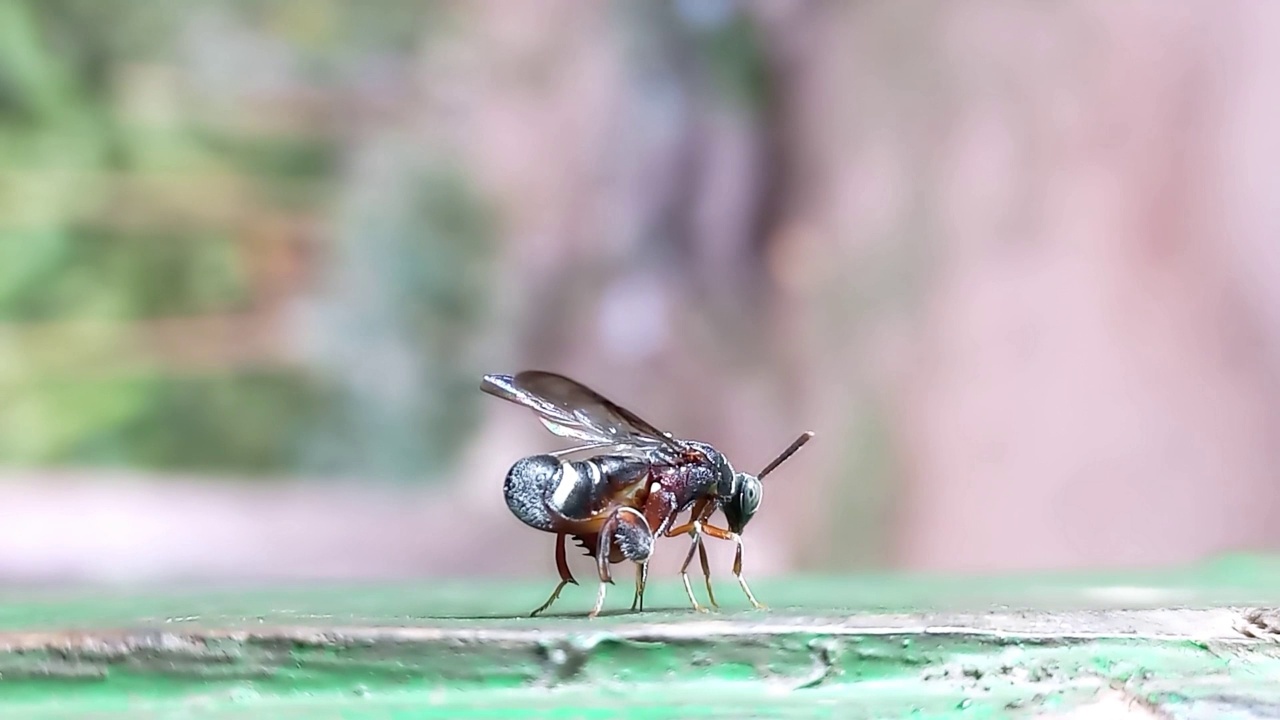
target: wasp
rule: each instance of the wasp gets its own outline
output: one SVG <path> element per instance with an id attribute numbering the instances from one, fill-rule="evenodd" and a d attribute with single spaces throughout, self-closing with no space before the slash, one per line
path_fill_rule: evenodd
<path id="1" fill-rule="evenodd" d="M 614 583 L 609 565 L 631 560 L 636 566 L 636 585 L 631 610 L 643 610 L 643 595 L 655 538 L 689 534 L 693 540 L 680 572 L 684 587 L 695 610 L 703 610 L 692 593 L 687 569 L 698 551 L 711 605 L 715 605 L 703 534 L 737 543 L 732 573 L 754 608 L 761 609 L 742 574 L 743 544 L 740 534 L 761 506 L 764 479 L 814 435 L 807 431 L 756 475 L 736 471 L 722 453 L 706 442 L 676 438 L 580 383 L 557 373 L 532 370 L 512 374 L 483 375 L 482 391 L 532 410 L 549 432 L 581 443 L 558 451 L 524 457 L 513 464 L 504 479 L 504 497 L 513 516 L 532 528 L 556 535 L 555 558 L 560 581 L 548 599 L 530 614 L 536 616 L 552 605 L 567 584 L 578 584 L 567 564 L 565 540 L 572 538 L 596 561 L 599 583 L 595 604 L 588 617 L 596 617 L 603 607 L 607 586 Z M 708 521 L 717 509 L 723 513 L 727 527 L 712 526 Z M 676 525 L 677 517 L 688 510 L 690 521 Z M 572 455 L 596 453 L 574 461 Z"/>

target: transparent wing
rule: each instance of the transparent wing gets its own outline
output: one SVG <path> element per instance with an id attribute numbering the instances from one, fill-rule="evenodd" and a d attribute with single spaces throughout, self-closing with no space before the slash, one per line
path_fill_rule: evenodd
<path id="1" fill-rule="evenodd" d="M 583 385 L 564 376 L 544 371 L 526 371 L 513 375 L 485 375 L 480 386 L 484 392 L 529 408 L 535 412 L 543 424 L 554 434 L 584 441 L 592 445 L 630 445 L 642 448 L 665 446 L 677 450 L 681 448 L 668 433 L 664 433 L 634 414 Z"/>
<path id="2" fill-rule="evenodd" d="M 580 445 L 564 448 L 546 453 L 550 456 L 560 458 L 572 455 L 591 452 L 594 453 L 605 450 L 625 450 L 629 447 L 625 444 L 593 442 L 584 445 Z"/>

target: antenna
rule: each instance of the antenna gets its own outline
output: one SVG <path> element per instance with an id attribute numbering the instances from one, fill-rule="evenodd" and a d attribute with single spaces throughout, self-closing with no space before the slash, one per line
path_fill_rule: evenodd
<path id="1" fill-rule="evenodd" d="M 762 479 L 769 473 L 775 469 L 797 451 L 814 436 L 814 431 L 807 431 L 802 434 L 785 450 L 770 463 L 757 475 L 757 479 Z"/>

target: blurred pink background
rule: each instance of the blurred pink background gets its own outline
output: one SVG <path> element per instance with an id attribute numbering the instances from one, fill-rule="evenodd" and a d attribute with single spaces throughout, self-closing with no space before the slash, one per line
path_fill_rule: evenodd
<path id="1" fill-rule="evenodd" d="M 562 446 L 526 412 L 479 393 L 480 375 L 535 367 L 570 374 L 672 433 L 716 443 L 741 469 L 757 470 L 805 428 L 817 438 L 767 481 L 763 508 L 747 532 L 750 573 L 849 572 L 875 568 L 971 572 L 1173 565 L 1278 544 L 1280 377 L 1280 84 L 1280 4 L 1241 0 L 1028 3 L 1015 0 L 575 2 L 282 2 L 177 4 L 161 13 L 124 3 L 17 2 L 0 17 L 0 141 L 10 148 L 0 174 L 0 580 L 12 582 L 553 575 L 552 538 L 521 526 L 502 503 L 502 476 L 518 457 Z M 684 556 L 684 542 L 658 546 L 654 573 L 669 573 Z M 732 549 L 718 544 L 713 561 L 726 569 Z"/>

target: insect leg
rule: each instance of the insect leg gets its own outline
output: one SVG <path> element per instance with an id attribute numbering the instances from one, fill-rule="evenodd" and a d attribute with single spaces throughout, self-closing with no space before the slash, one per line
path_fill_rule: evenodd
<path id="1" fill-rule="evenodd" d="M 688 522 L 668 528 L 663 534 L 665 537 L 673 537 L 684 534 L 693 534 L 701 523 L 700 519 L 695 514 L 694 518 Z"/>
<path id="2" fill-rule="evenodd" d="M 602 608 L 607 585 L 613 582 L 608 566 L 613 544 L 616 543 L 623 557 L 642 566 L 638 579 L 642 584 L 647 570 L 647 562 L 652 550 L 653 535 L 643 515 L 635 509 L 623 506 L 616 509 L 611 513 L 600 530 L 597 549 L 597 566 L 600 582 L 596 604 L 588 616 L 593 617 L 597 616 Z"/>
<path id="3" fill-rule="evenodd" d="M 540 606 L 531 613 L 531 617 L 536 616 L 551 606 L 559 596 L 564 587 L 568 584 L 578 584 L 576 580 L 572 575 L 567 563 L 565 547 L 565 537 L 564 533 L 558 533 L 556 543 L 556 562 L 561 580 L 549 598 Z"/>
<path id="4" fill-rule="evenodd" d="M 535 617 L 548 608 L 557 600 L 562 590 L 568 583 L 567 581 L 561 580 L 546 601 L 536 609 L 530 613 L 530 617 Z"/>
<path id="5" fill-rule="evenodd" d="M 742 573 L 743 542 L 740 536 L 735 538 L 737 543 L 733 571 L 744 593 L 755 609 L 766 609 L 766 606 L 758 602 L 752 593 Z"/>
<path id="6" fill-rule="evenodd" d="M 617 528 L 614 532 L 614 540 L 623 557 L 636 562 L 636 591 L 633 598 L 632 611 L 643 610 L 643 596 L 647 584 L 648 568 L 648 561 L 651 554 L 654 538 L 647 521 L 641 513 L 631 508 L 620 508 Z"/>
<path id="7" fill-rule="evenodd" d="M 693 523 L 695 529 L 691 531 L 694 535 L 694 540 L 681 567 L 680 573 L 683 585 L 687 595 L 695 611 L 700 612 L 707 612 L 707 608 L 702 607 L 697 601 L 691 587 L 687 570 L 692 560 L 695 550 L 702 549 L 702 543 L 700 535 L 696 527 L 698 523 Z"/>
<path id="8" fill-rule="evenodd" d="M 704 574 L 704 580 L 708 594 L 710 605 L 719 610 L 718 602 L 716 602 L 712 588 L 708 558 L 705 544 L 698 538 L 698 549 L 701 567 Z M 716 505 L 708 499 L 699 513 L 695 506 L 695 518 L 705 524 L 716 510 Z"/>
<path id="9" fill-rule="evenodd" d="M 648 567 L 648 562 L 637 563 L 637 569 L 635 593 L 633 598 L 632 611 L 643 611 L 643 597 L 647 581 Z"/>
<path id="10" fill-rule="evenodd" d="M 702 611 L 693 595 L 687 573 L 687 567 L 691 563 L 694 552 L 698 552 L 710 603 L 714 607 L 718 609 L 711 583 L 709 563 L 705 546 L 701 538 L 701 532 L 707 519 L 714 513 L 716 506 L 709 498 L 703 498 L 696 502 L 691 511 L 691 521 L 668 529 L 664 534 L 669 537 L 687 533 L 693 537 L 690 549 L 681 570 L 681 575 L 686 591 L 695 609 Z"/>
<path id="11" fill-rule="evenodd" d="M 606 521 L 598 534 L 596 558 L 599 581 L 596 603 L 588 614 L 589 619 L 597 616 L 601 610 L 604 602 L 607 585 L 613 583 L 608 566 L 611 549 L 610 545 L 613 531 L 617 523 L 617 513 L 615 512 Z"/>
<path id="12" fill-rule="evenodd" d="M 736 549 L 733 572 L 740 586 L 750 602 L 757 609 L 763 609 L 767 607 L 757 601 L 746 582 L 742 574 L 743 542 L 739 535 L 726 529 L 704 524 L 701 531 L 719 539 L 730 540 L 736 543 Z"/>
<path id="13" fill-rule="evenodd" d="M 704 574 L 704 578 L 710 605 L 719 610 L 719 606 L 715 598 L 711 583 L 708 557 L 705 546 L 700 537 L 697 542 L 697 547 L 700 558 L 700 563 Z"/>

